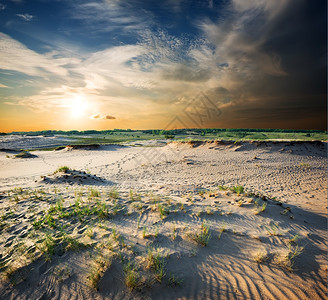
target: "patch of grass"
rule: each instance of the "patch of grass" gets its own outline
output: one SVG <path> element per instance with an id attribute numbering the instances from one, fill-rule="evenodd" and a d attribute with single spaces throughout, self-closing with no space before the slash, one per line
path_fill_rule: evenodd
<path id="1" fill-rule="evenodd" d="M 136 266 L 132 263 L 129 261 L 126 263 L 125 263 L 123 267 L 125 283 L 127 287 L 129 290 L 133 290 L 140 289 L 143 285 L 142 279 L 140 275 L 137 270 Z"/>
<path id="2" fill-rule="evenodd" d="M 278 236 L 282 234 L 279 232 L 279 228 L 277 224 L 276 223 L 272 223 L 270 224 L 268 225 L 270 226 L 266 226 L 264 227 L 267 231 L 270 236 Z"/>
<path id="3" fill-rule="evenodd" d="M 311 165 L 307 163 L 301 162 L 299 166 L 302 168 L 307 169 L 311 168 Z"/>
<path id="4" fill-rule="evenodd" d="M 219 190 L 223 191 L 228 190 L 228 187 L 226 186 L 221 185 L 217 188 L 219 188 Z"/>
<path id="5" fill-rule="evenodd" d="M 266 210 L 267 206 L 267 202 L 262 202 L 264 203 L 260 206 L 258 202 L 258 200 L 256 200 L 254 204 L 255 210 L 255 215 L 257 215 L 261 212 L 264 212 Z"/>
<path id="6" fill-rule="evenodd" d="M 168 277 L 167 282 L 167 284 L 170 286 L 179 286 L 183 283 L 183 279 L 178 277 L 173 274 L 172 274 Z"/>
<path id="7" fill-rule="evenodd" d="M 165 262 L 164 257 L 161 256 L 158 250 L 154 251 L 151 249 L 148 250 L 147 259 L 146 257 L 147 264 L 146 268 L 151 269 L 153 270 L 155 274 L 154 274 L 156 279 L 158 282 L 162 282 L 162 280 L 165 275 Z"/>
<path id="8" fill-rule="evenodd" d="M 90 191 L 90 196 L 93 197 L 100 197 L 101 196 L 99 191 L 97 189 L 91 188 Z"/>
<path id="9" fill-rule="evenodd" d="M 87 237 L 88 236 L 91 240 L 94 236 L 94 232 L 92 228 L 90 227 L 88 228 L 87 229 L 85 233 Z"/>
<path id="10" fill-rule="evenodd" d="M 29 152 L 24 150 L 25 151 L 22 151 L 19 153 L 15 155 L 14 154 L 14 158 L 26 158 L 35 157 L 35 155 L 34 155 Z"/>
<path id="11" fill-rule="evenodd" d="M 175 240 L 177 236 L 176 230 L 176 226 L 174 224 L 172 231 L 173 231 L 172 236 L 172 240 Z"/>
<path id="12" fill-rule="evenodd" d="M 46 235 L 42 243 L 40 248 L 41 252 L 45 254 L 45 257 L 46 261 L 50 261 L 54 253 L 55 240 L 54 239 L 50 234 L 46 234 Z"/>
<path id="13" fill-rule="evenodd" d="M 299 238 L 299 234 L 295 234 L 294 236 L 289 239 L 289 243 L 292 244 L 296 244 L 296 242 L 297 242 Z"/>
<path id="14" fill-rule="evenodd" d="M 222 224 L 219 230 L 219 233 L 218 238 L 220 239 L 222 234 L 226 229 L 226 223 L 222 222 Z"/>
<path id="15" fill-rule="evenodd" d="M 162 204 L 158 204 L 157 207 L 160 214 L 161 219 L 164 219 L 169 213 L 169 209 L 163 205 Z"/>
<path id="16" fill-rule="evenodd" d="M 253 256 L 254 261 L 259 264 L 266 261 L 267 259 L 268 261 L 268 256 L 266 252 L 262 251 L 257 251 L 259 252 L 256 252 Z"/>
<path id="17" fill-rule="evenodd" d="M 234 186 L 229 189 L 235 193 L 237 193 L 238 196 L 244 193 L 244 187 L 239 185 L 235 186 Z"/>
<path id="18" fill-rule="evenodd" d="M 92 287 L 97 290 L 99 289 L 99 283 L 101 278 L 103 274 L 110 266 L 112 262 L 111 258 L 106 256 L 101 255 L 100 253 L 97 258 L 95 260 L 87 278 L 88 278 Z"/>
<path id="19" fill-rule="evenodd" d="M 110 194 L 108 194 L 110 198 L 114 199 L 118 199 L 119 197 L 119 193 L 116 189 L 112 189 L 109 193 Z"/>
<path id="20" fill-rule="evenodd" d="M 66 245 L 66 251 L 69 250 L 77 250 L 82 249 L 86 247 L 87 247 L 87 245 L 78 241 L 78 240 L 66 234 L 64 234 L 63 239 L 63 241 Z"/>
<path id="21" fill-rule="evenodd" d="M 207 246 L 208 243 L 211 235 L 210 236 L 209 230 L 209 226 L 208 226 L 203 222 L 199 231 L 194 233 L 194 232 L 188 234 L 188 236 L 198 244 L 203 246 Z"/>
<path id="22" fill-rule="evenodd" d="M 289 246 L 289 249 L 287 254 L 277 256 L 275 260 L 276 263 L 281 266 L 287 270 L 291 272 L 294 270 L 295 258 L 301 254 L 304 250 L 304 248 L 297 245 L 294 247 L 293 248 L 290 244 Z"/>
<path id="23" fill-rule="evenodd" d="M 206 211 L 207 215 L 213 215 L 213 211 L 211 210 L 209 206 L 207 206 Z"/>
<path id="24" fill-rule="evenodd" d="M 119 234 L 116 229 L 116 226 L 113 226 L 112 230 L 112 234 L 111 234 L 114 240 L 117 241 L 118 241 L 119 235 Z"/>
<path id="25" fill-rule="evenodd" d="M 71 169 L 67 166 L 62 166 L 58 168 L 54 173 L 54 174 L 62 172 L 62 173 L 66 173 Z"/>
<path id="26" fill-rule="evenodd" d="M 148 235 L 147 234 L 147 228 L 148 227 L 144 226 L 142 232 L 142 238 L 144 239 L 148 237 L 150 236 Z"/>

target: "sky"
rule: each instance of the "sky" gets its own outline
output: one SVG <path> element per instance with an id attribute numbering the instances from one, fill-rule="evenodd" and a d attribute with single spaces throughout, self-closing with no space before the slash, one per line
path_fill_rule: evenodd
<path id="1" fill-rule="evenodd" d="M 0 131 L 7 132 L 11 131 L 113 129 L 155 129 L 190 128 L 245 128 L 326 129 L 327 121 L 327 25 L 327 5 L 325 0 L 193 0 L 161 0 L 0 0 Z"/>

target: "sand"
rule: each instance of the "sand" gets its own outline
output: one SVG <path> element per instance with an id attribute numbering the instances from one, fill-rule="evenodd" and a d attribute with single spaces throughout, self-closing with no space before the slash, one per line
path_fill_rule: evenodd
<path id="1" fill-rule="evenodd" d="M 169 143 L 152 141 L 122 145 L 110 145 L 97 148 L 67 148 L 57 151 L 33 151 L 34 157 L 14 158 L 14 153 L 0 152 L 0 222 L 1 236 L 0 243 L 0 299 L 327 299 L 327 177 L 327 144 L 320 142 L 249 142 L 237 143 L 220 141 L 203 143 Z M 68 166 L 70 170 L 55 172 L 60 166 Z"/>

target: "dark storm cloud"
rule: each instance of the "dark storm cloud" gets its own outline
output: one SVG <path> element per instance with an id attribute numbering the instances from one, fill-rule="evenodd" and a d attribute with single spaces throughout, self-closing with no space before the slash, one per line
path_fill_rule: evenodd
<path id="1" fill-rule="evenodd" d="M 233 17 L 220 24 L 206 23 L 201 25 L 211 41 L 216 45 L 216 52 L 217 58 L 227 62 L 229 67 L 226 73 L 226 84 L 228 88 L 232 81 L 234 86 L 226 89 L 230 92 L 223 94 L 229 96 L 230 102 L 223 111 L 223 116 L 236 119 L 236 127 L 243 127 L 252 120 L 262 121 L 265 126 L 276 127 L 284 127 L 284 123 L 290 123 L 290 120 L 295 120 L 294 128 L 312 128 L 310 118 L 316 129 L 325 129 L 326 123 L 326 1 L 277 1 L 277 7 L 267 5 L 272 1 L 265 2 L 261 1 L 232 1 L 235 5 L 230 9 Z M 222 99 L 222 89 L 227 87 L 220 82 L 220 86 L 210 92 L 211 96 L 226 104 L 226 97 Z"/>

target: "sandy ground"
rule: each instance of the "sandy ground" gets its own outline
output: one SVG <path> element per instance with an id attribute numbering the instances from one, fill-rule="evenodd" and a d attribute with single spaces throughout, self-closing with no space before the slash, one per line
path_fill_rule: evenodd
<path id="1" fill-rule="evenodd" d="M 35 151 L 33 158 L 13 158 L 13 153 L 0 152 L 1 239 L 0 243 L 1 299 L 179 299 L 326 299 L 327 291 L 327 217 L 327 143 L 295 142 L 254 142 L 236 143 L 226 142 L 170 144 L 146 142 L 127 146 L 114 145 L 91 149 L 66 149 L 58 151 Z M 76 170 L 54 174 L 55 170 L 64 165 Z"/>

